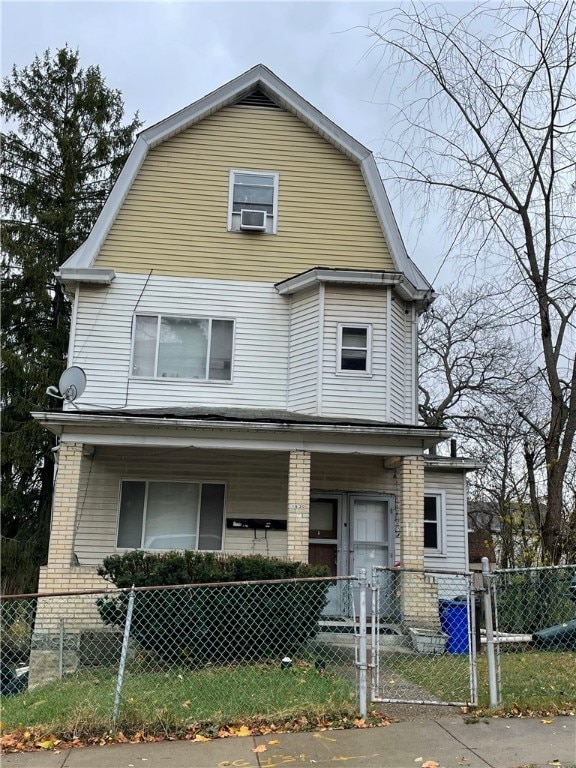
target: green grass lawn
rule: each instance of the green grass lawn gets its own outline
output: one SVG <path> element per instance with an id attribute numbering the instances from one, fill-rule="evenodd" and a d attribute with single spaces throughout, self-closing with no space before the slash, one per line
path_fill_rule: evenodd
<path id="1" fill-rule="evenodd" d="M 140 672 L 133 669 L 126 674 L 119 717 L 114 727 L 112 716 L 116 678 L 115 670 L 86 670 L 20 695 L 2 701 L 3 730 L 31 729 L 66 740 L 98 737 L 111 731 L 121 731 L 128 737 L 139 732 L 151 735 L 180 737 L 192 726 L 206 735 L 214 734 L 222 727 L 255 721 L 282 725 L 307 718 L 310 723 L 336 721 L 344 717 L 354 718 L 356 710 L 354 683 L 349 674 L 342 676 L 339 669 L 320 673 L 310 664 L 302 662 L 287 670 L 271 665 L 248 665 L 233 667 L 211 667 L 200 670 L 172 669 L 166 672 Z M 501 654 L 503 689 L 503 712 L 532 714 L 553 714 L 576 712 L 576 654 L 568 652 L 525 651 Z M 432 656 L 390 656 L 382 660 L 387 674 L 393 673 L 415 684 L 441 700 L 454 700 L 455 684 L 467 700 L 467 657 L 444 655 Z M 478 658 L 478 677 L 481 710 L 488 711 L 487 667 L 485 654 Z"/>
<path id="2" fill-rule="evenodd" d="M 191 724 L 208 722 L 213 729 L 259 717 L 276 724 L 304 717 L 324 717 L 328 719 L 354 714 L 356 708 L 354 686 L 334 673 L 319 674 L 311 665 L 297 665 L 286 671 L 277 666 L 255 665 L 200 670 L 195 671 L 172 669 L 165 673 L 127 673 L 122 695 L 122 702 L 116 728 L 129 735 L 139 731 L 154 735 L 182 735 Z M 3 701 L 2 721 L 4 730 L 9 731 L 19 727 L 43 729 L 61 739 L 84 738 L 105 732 L 112 727 L 112 714 L 116 677 L 112 670 L 86 671 Z"/>
<path id="3" fill-rule="evenodd" d="M 559 713 L 565 711 L 576 711 L 576 654 L 572 652 L 526 650 L 521 652 L 501 654 L 502 698 L 502 709 L 506 711 L 539 712 Z M 385 658 L 386 671 L 393 671 L 430 692 L 441 700 L 459 700 L 459 694 L 467 692 L 468 678 L 468 657 L 444 655 L 432 656 L 421 656 Z M 478 682 L 479 704 L 482 709 L 487 709 L 489 705 L 487 658 L 483 653 L 478 659 Z"/>

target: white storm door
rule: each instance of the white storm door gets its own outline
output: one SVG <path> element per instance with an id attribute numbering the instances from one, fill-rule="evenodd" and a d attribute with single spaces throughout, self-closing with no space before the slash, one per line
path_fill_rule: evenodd
<path id="1" fill-rule="evenodd" d="M 366 569 L 368 578 L 370 578 L 372 566 L 376 565 L 388 567 L 392 565 L 393 554 L 391 550 L 391 517 L 389 500 L 377 497 L 370 497 L 350 496 L 352 532 L 351 549 L 351 572 L 357 576 L 361 567 Z"/>
<path id="2" fill-rule="evenodd" d="M 366 569 L 368 580 L 372 579 L 372 566 L 392 567 L 394 559 L 394 530 L 391 500 L 383 497 L 372 497 L 350 496 L 351 535 L 350 550 L 350 559 L 351 573 L 357 576 L 361 567 Z M 383 617 L 393 614 L 394 594 L 392 573 L 388 571 L 381 574 L 379 578 L 380 586 L 380 613 Z M 367 613 L 371 616 L 371 605 L 367 605 Z M 360 606 L 355 605 L 357 614 Z"/>

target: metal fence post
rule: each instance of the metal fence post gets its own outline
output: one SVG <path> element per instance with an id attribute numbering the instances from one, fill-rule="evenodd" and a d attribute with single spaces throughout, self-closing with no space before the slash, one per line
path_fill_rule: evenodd
<path id="1" fill-rule="evenodd" d="M 64 619 L 60 617 L 59 624 L 59 644 L 58 671 L 60 681 L 63 677 L 64 663 Z"/>
<path id="2" fill-rule="evenodd" d="M 371 599 L 372 610 L 371 621 L 372 628 L 371 647 L 371 701 L 377 697 L 379 688 L 378 684 L 379 678 L 379 602 L 379 591 L 378 586 L 379 582 L 377 572 L 377 566 L 372 566 Z"/>
<path id="3" fill-rule="evenodd" d="M 366 569 L 362 568 L 359 571 L 359 659 L 358 666 L 359 670 L 358 679 L 358 688 L 359 710 L 360 716 L 364 719 L 367 715 L 367 608 L 366 603 L 367 581 L 367 574 Z"/>
<path id="4" fill-rule="evenodd" d="M 120 701 L 123 684 L 125 667 L 127 655 L 135 596 L 135 590 L 133 585 L 129 598 L 120 660 L 115 695 L 113 714 L 113 722 L 116 723 L 119 712 Z"/>
<path id="5" fill-rule="evenodd" d="M 491 582 L 489 568 L 489 562 L 487 557 L 482 557 L 482 571 L 484 591 L 485 622 L 486 626 L 486 645 L 489 685 L 490 707 L 494 710 L 499 704 L 499 694 L 497 682 L 493 622 Z"/>

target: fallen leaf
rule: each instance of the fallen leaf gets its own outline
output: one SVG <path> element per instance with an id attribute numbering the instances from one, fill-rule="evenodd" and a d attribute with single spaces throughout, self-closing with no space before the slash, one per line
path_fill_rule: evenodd
<path id="1" fill-rule="evenodd" d="M 439 763 L 433 760 L 428 760 L 422 764 L 422 768 L 440 768 Z"/>
<path id="2" fill-rule="evenodd" d="M 235 736 L 242 737 L 252 735 L 250 730 L 247 726 L 243 725 L 239 727 L 232 727 L 229 729 L 231 734 Z"/>
<path id="3" fill-rule="evenodd" d="M 50 740 L 44 740 L 46 741 L 36 742 L 36 746 L 46 750 L 50 750 L 54 748 L 54 743 Z"/>
<path id="4" fill-rule="evenodd" d="M 561 766 L 562 764 L 560 760 L 559 759 L 555 759 L 553 760 L 548 762 L 548 765 L 553 766 Z"/>
<path id="5" fill-rule="evenodd" d="M 182 705 L 184 708 L 189 708 L 191 701 L 189 700 L 187 700 L 183 702 Z"/>
<path id="6" fill-rule="evenodd" d="M 275 739 L 277 740 L 272 740 L 268 742 L 268 745 L 276 745 L 280 743 L 280 740 L 279 740 Z"/>
<path id="7" fill-rule="evenodd" d="M 264 745 L 262 744 L 251 750 L 254 753 L 261 753 L 265 751 L 267 751 L 267 747 Z"/>
<path id="8" fill-rule="evenodd" d="M 210 741 L 210 739 L 201 735 L 202 734 L 197 734 L 192 741 L 197 742 L 206 742 Z"/>
<path id="9" fill-rule="evenodd" d="M 542 719 L 540 722 L 545 725 L 552 724 L 553 722 L 552 720 Z"/>

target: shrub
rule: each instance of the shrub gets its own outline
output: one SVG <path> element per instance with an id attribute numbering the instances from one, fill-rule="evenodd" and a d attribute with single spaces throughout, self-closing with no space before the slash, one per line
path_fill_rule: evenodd
<path id="1" fill-rule="evenodd" d="M 153 554 L 136 551 L 106 558 L 98 573 L 119 587 L 195 584 L 215 584 L 211 586 L 136 591 L 131 633 L 141 648 L 170 663 L 209 661 L 231 661 L 275 659 L 295 652 L 318 632 L 318 621 L 326 603 L 329 582 L 317 581 L 274 584 L 271 580 L 329 576 L 326 568 L 259 556 L 225 556 L 193 551 Z M 129 596 L 124 594 L 98 598 L 97 606 L 104 624 L 124 627 Z M 234 584 L 228 582 L 255 582 L 269 582 Z"/>
<path id="2" fill-rule="evenodd" d="M 509 573 L 505 572 L 498 575 L 496 583 L 497 591 L 498 621 L 500 631 L 507 632 L 532 633 L 554 625 L 561 624 L 575 618 L 575 605 L 569 598 L 570 579 L 573 572 L 569 569 L 550 570 L 546 568 Z"/>

